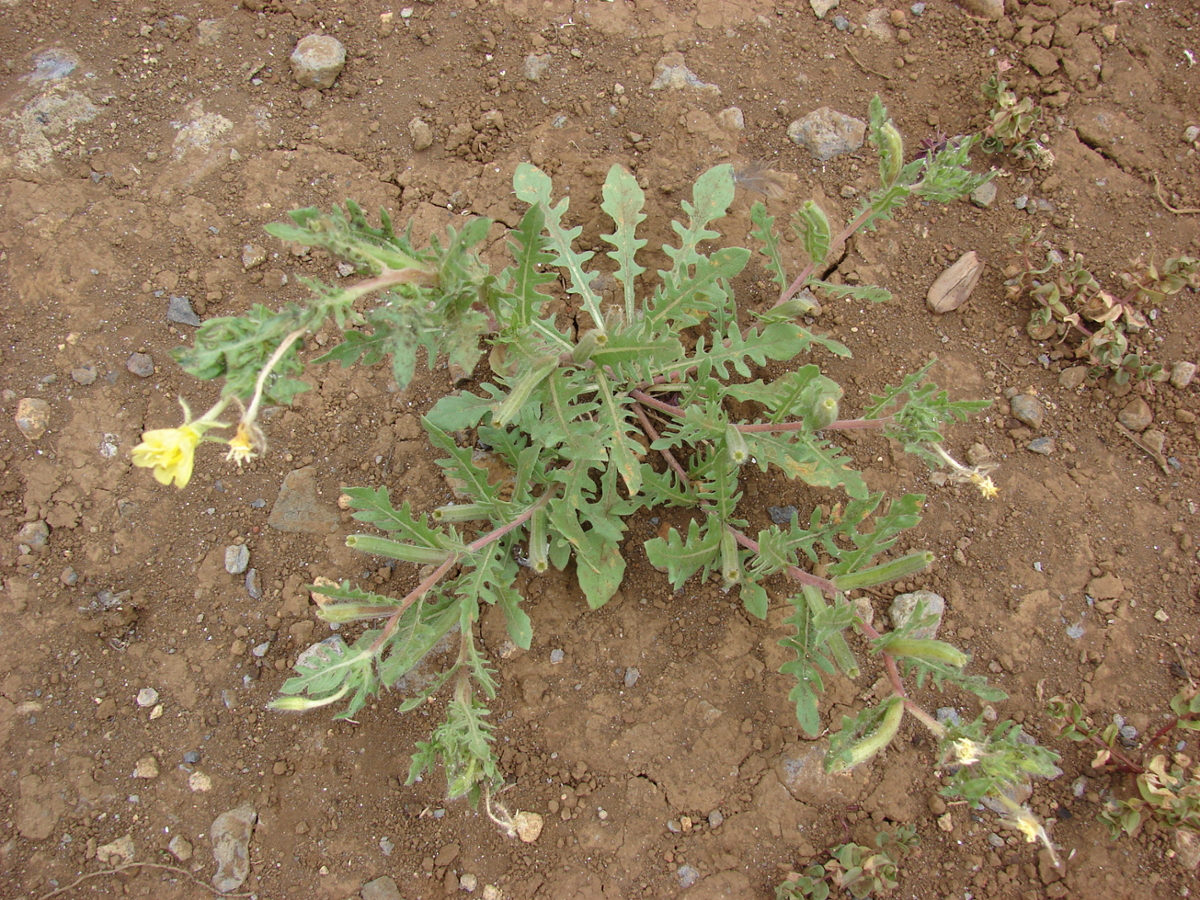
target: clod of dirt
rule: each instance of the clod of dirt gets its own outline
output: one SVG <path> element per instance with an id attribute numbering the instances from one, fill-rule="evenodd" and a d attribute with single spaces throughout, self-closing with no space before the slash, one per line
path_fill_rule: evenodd
<path id="1" fill-rule="evenodd" d="M 210 836 L 213 843 L 213 855 L 219 867 L 211 882 L 220 893 L 227 893 L 241 886 L 249 875 L 249 845 L 258 814 L 253 806 L 248 802 L 232 810 L 219 815 L 214 821 L 210 829 Z"/>
<path id="2" fill-rule="evenodd" d="M 977 285 L 984 269 L 984 264 L 974 251 L 968 251 L 938 277 L 928 291 L 927 298 L 928 308 L 935 313 L 941 314 L 956 310 L 965 304 Z"/>
<path id="3" fill-rule="evenodd" d="M 829 11 L 838 7 L 840 0 L 809 0 L 810 6 L 818 19 L 823 19 Z"/>
<path id="4" fill-rule="evenodd" d="M 18 428 L 25 437 L 30 440 L 37 440 L 47 431 L 49 423 L 49 406 L 47 402 L 39 398 L 22 398 L 19 402 L 14 420 Z"/>
<path id="5" fill-rule="evenodd" d="M 312 465 L 291 471 L 285 478 L 268 520 L 268 525 L 278 531 L 297 533 L 328 534 L 335 529 L 339 520 L 337 512 L 320 502 L 317 495 L 316 470 Z"/>
<path id="6" fill-rule="evenodd" d="M 168 849 L 179 861 L 184 862 L 190 860 L 193 854 L 193 847 L 191 842 L 179 835 L 175 835 L 170 841 L 168 845 Z"/>
<path id="7" fill-rule="evenodd" d="M 392 877 L 384 875 L 365 884 L 361 891 L 361 900 L 401 900 L 401 895 L 398 886 Z"/>
<path id="8" fill-rule="evenodd" d="M 862 147 L 866 132 L 866 122 L 827 107 L 821 107 L 790 124 L 787 130 L 788 137 L 795 143 L 809 150 L 818 162 L 824 162 L 840 154 L 855 151 Z"/>
<path id="9" fill-rule="evenodd" d="M 722 93 L 717 85 L 701 81 L 684 63 L 683 53 L 673 52 L 661 58 L 655 65 L 655 76 L 650 85 L 650 90 L 660 90 L 664 89 L 675 90 L 692 89 L 717 95 Z"/>
<path id="10" fill-rule="evenodd" d="M 345 47 L 336 39 L 330 36 L 313 34 L 301 39 L 291 55 L 290 59 L 295 79 L 302 87 L 325 89 L 332 87 L 343 68 L 346 60 Z"/>
<path id="11" fill-rule="evenodd" d="M 110 843 L 97 847 L 96 854 L 98 858 L 110 865 L 128 864 L 134 860 L 136 854 L 135 847 L 130 834 L 126 835 Z"/>
<path id="12" fill-rule="evenodd" d="M 427 149 L 433 144 L 433 133 L 429 125 L 418 117 L 411 119 L 408 126 L 413 145 L 413 150 L 419 152 Z"/>
<path id="13" fill-rule="evenodd" d="M 996 22 L 1004 16 L 1004 5 L 1003 0 L 958 0 L 958 5 L 971 14 Z"/>
<path id="14" fill-rule="evenodd" d="M 138 352 L 134 352 L 127 360 L 126 367 L 129 372 L 141 378 L 147 378 L 154 374 L 155 370 L 155 366 L 152 358 L 149 354 Z"/>

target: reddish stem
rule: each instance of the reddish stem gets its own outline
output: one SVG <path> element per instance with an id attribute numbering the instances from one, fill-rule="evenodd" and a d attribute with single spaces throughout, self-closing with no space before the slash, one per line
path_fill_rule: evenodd
<path id="1" fill-rule="evenodd" d="M 862 225 L 872 213 L 872 208 L 868 207 L 843 229 L 830 245 L 826 258 L 841 247 Z M 780 297 L 774 305 L 776 307 L 786 302 L 799 291 L 803 288 L 805 283 L 815 270 L 816 262 L 810 261 L 791 285 Z"/>
<path id="2" fill-rule="evenodd" d="M 658 434 L 641 405 L 636 402 L 631 407 L 638 418 L 642 428 L 652 443 L 658 440 Z M 676 473 L 680 478 L 684 486 L 690 482 L 686 471 L 669 449 L 660 449 L 660 453 L 666 462 Z"/>
<path id="3" fill-rule="evenodd" d="M 679 406 L 665 402 L 640 389 L 634 389 L 629 392 L 630 396 L 644 405 L 650 406 L 659 410 L 678 417 L 683 415 L 683 411 Z"/>

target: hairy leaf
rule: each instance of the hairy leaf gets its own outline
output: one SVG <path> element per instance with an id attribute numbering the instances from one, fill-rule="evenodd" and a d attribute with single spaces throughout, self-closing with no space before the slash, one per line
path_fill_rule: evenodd
<path id="1" fill-rule="evenodd" d="M 646 239 L 636 239 L 636 227 L 647 218 L 643 210 L 645 197 L 634 176 L 618 164 L 614 164 L 610 169 L 602 190 L 603 196 L 601 207 L 615 223 L 614 233 L 601 236 L 617 249 L 606 254 L 618 264 L 615 276 L 624 289 L 625 321 L 632 324 L 636 315 L 635 278 L 646 269 L 635 261 L 636 252 L 647 244 Z"/>

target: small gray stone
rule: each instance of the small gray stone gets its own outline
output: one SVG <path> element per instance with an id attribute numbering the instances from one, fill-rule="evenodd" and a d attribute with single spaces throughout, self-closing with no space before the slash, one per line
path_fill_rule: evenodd
<path id="1" fill-rule="evenodd" d="M 1014 200 L 1014 207 L 1019 210 L 1024 210 L 1027 206 L 1029 202 L 1029 199 L 1027 195 L 1021 195 Z"/>
<path id="2" fill-rule="evenodd" d="M 797 507 L 791 505 L 787 506 L 772 506 L 768 508 L 769 516 L 774 524 L 783 526 L 790 524 L 792 518 L 798 513 Z"/>
<path id="3" fill-rule="evenodd" d="M 399 889 L 395 881 L 389 876 L 385 875 L 365 884 L 361 891 L 361 900 L 402 900 Z"/>
<path id="4" fill-rule="evenodd" d="M 970 199 L 973 204 L 980 208 L 990 208 L 995 201 L 997 195 L 998 189 L 994 179 L 986 182 L 978 187 L 970 193 Z"/>
<path id="5" fill-rule="evenodd" d="M 561 663 L 565 657 L 565 652 L 561 649 L 555 649 L 551 651 L 549 659 L 552 665 L 557 665 Z"/>
<path id="6" fill-rule="evenodd" d="M 710 812 L 708 819 L 709 826 L 714 829 L 720 827 L 724 821 L 724 817 L 720 810 L 715 809 Z"/>
<path id="7" fill-rule="evenodd" d="M 71 378 L 78 384 L 84 386 L 88 386 L 92 384 L 97 380 L 98 374 L 97 367 L 92 363 L 86 363 L 81 366 L 71 369 Z"/>
<path id="8" fill-rule="evenodd" d="M 700 874 L 698 870 L 692 866 L 684 864 L 677 869 L 676 875 L 681 888 L 686 889 L 691 887 L 698 882 L 700 878 Z"/>
<path id="9" fill-rule="evenodd" d="M 146 708 L 154 706 L 159 701 L 159 692 L 153 688 L 144 688 L 138 691 L 136 698 L 136 702 L 139 707 Z"/>
<path id="10" fill-rule="evenodd" d="M 247 802 L 233 810 L 223 813 L 214 820 L 209 831 L 213 847 L 213 855 L 218 867 L 212 879 L 213 886 L 221 893 L 227 893 L 240 887 L 248 877 L 250 868 L 249 845 L 258 814 L 251 803 Z"/>
<path id="11" fill-rule="evenodd" d="M 152 358 L 149 354 L 138 352 L 134 352 L 128 359 L 126 365 L 127 370 L 136 376 L 143 378 L 151 377 L 155 372 L 155 366 Z"/>
<path id="12" fill-rule="evenodd" d="M 624 676 L 624 684 L 626 688 L 632 688 L 637 682 L 640 676 L 640 672 L 638 668 L 634 667 L 630 667 L 626 669 Z"/>
<path id="13" fill-rule="evenodd" d="M 229 574 L 236 575 L 244 573 L 248 567 L 249 557 L 249 550 L 247 546 L 243 544 L 228 546 L 225 550 L 224 561 L 225 569 Z"/>
<path id="14" fill-rule="evenodd" d="M 34 549 L 41 549 L 46 546 L 49 536 L 49 528 L 46 522 L 38 520 L 23 525 L 14 538 L 18 543 L 25 544 Z"/>
<path id="15" fill-rule="evenodd" d="M 45 400 L 38 398 L 22 398 L 18 403 L 14 421 L 23 436 L 30 440 L 37 440 L 48 431 L 50 406 Z"/>
<path id="16" fill-rule="evenodd" d="M 838 7 L 840 0 L 809 0 L 810 6 L 818 19 L 823 19 L 828 12 L 833 9 Z"/>
<path id="17" fill-rule="evenodd" d="M 1173 365 L 1170 376 L 1170 382 L 1172 386 L 1180 390 L 1186 389 L 1192 381 L 1196 373 L 1197 369 L 1196 364 L 1185 361 L 1180 361 Z"/>
<path id="18" fill-rule="evenodd" d="M 852 26 L 849 20 L 844 15 L 835 15 L 831 21 L 836 29 L 843 32 L 850 31 Z"/>
<path id="19" fill-rule="evenodd" d="M 940 627 L 945 607 L 944 597 L 925 589 L 913 592 L 897 595 L 893 600 L 889 610 L 889 614 L 894 628 L 900 629 L 909 623 L 916 611 L 918 604 L 922 604 L 922 617 L 935 616 L 935 621 L 931 624 L 914 629 L 911 636 L 916 639 L 934 639 Z"/>
<path id="20" fill-rule="evenodd" d="M 1024 424 L 1035 429 L 1041 429 L 1044 420 L 1045 410 L 1044 406 L 1038 398 L 1029 394 L 1019 394 L 1011 398 L 1010 405 L 1013 417 Z"/>
<path id="21" fill-rule="evenodd" d="M 408 127 L 413 144 L 414 151 L 422 151 L 427 149 L 433 144 L 433 132 L 428 124 L 418 117 L 414 117 L 409 123 Z"/>
<path id="22" fill-rule="evenodd" d="M 252 599 L 260 599 L 262 595 L 257 568 L 251 568 L 246 572 L 245 585 L 247 592 Z"/>
<path id="23" fill-rule="evenodd" d="M 1166 434 L 1160 430 L 1149 428 L 1142 433 L 1142 441 L 1148 448 L 1157 453 L 1162 454 L 1166 441 Z"/>
<path id="24" fill-rule="evenodd" d="M 307 36 L 299 41 L 290 57 L 294 78 L 303 87 L 326 89 L 332 87 L 343 68 L 346 60 L 346 51 L 341 42 L 330 36 L 313 34 Z"/>
<path id="25" fill-rule="evenodd" d="M 194 765 L 199 763 L 202 757 L 200 750 L 188 750 L 183 755 L 183 760 L 186 765 Z"/>
<path id="26" fill-rule="evenodd" d="M 268 519 L 268 525 L 279 531 L 294 533 L 328 534 L 335 530 L 339 522 L 338 512 L 320 501 L 317 496 L 316 469 L 311 465 L 290 472 L 285 478 Z"/>
<path id="27" fill-rule="evenodd" d="M 524 61 L 523 69 L 525 78 L 530 81 L 537 82 L 548 70 L 553 59 L 550 54 L 529 54 Z"/>
<path id="28" fill-rule="evenodd" d="M 1054 439 L 1050 437 L 1038 437 L 1033 440 L 1027 445 L 1027 449 L 1035 453 L 1048 456 L 1054 453 L 1056 447 Z"/>
<path id="29" fill-rule="evenodd" d="M 251 649 L 251 654 L 257 658 L 264 658 L 270 647 L 270 642 L 262 642 Z"/>
<path id="30" fill-rule="evenodd" d="M 1086 380 L 1089 370 L 1087 366 L 1073 366 L 1062 371 L 1059 376 L 1058 381 L 1061 386 L 1069 390 L 1073 390 L 1080 387 Z"/>
<path id="31" fill-rule="evenodd" d="M 795 143 L 808 149 L 818 162 L 824 162 L 842 153 L 855 151 L 863 146 L 867 123 L 827 107 L 822 107 L 789 124 L 787 132 L 789 138 Z"/>
<path id="32" fill-rule="evenodd" d="M 937 721 L 943 725 L 958 726 L 962 724 L 961 716 L 957 710 L 952 707 L 941 707 L 936 710 L 935 716 Z"/>
<path id="33" fill-rule="evenodd" d="M 722 92 L 717 85 L 703 82 L 685 65 L 683 53 L 673 52 L 665 55 L 655 65 L 655 75 L 649 87 L 652 90 L 678 90 L 691 89 L 718 95 Z"/>
<path id="34" fill-rule="evenodd" d="M 715 120 L 718 126 L 726 131 L 737 132 L 743 131 L 745 127 L 745 123 L 744 116 L 741 109 L 735 106 L 721 110 L 716 116 Z"/>
<path id="35" fill-rule="evenodd" d="M 1118 413 L 1118 421 L 1127 428 L 1132 431 L 1139 433 L 1149 427 L 1153 420 L 1153 414 L 1147 402 L 1139 397 L 1131 401 Z"/>
<path id="36" fill-rule="evenodd" d="M 176 295 L 169 298 L 167 313 L 168 321 L 178 324 L 182 324 L 194 327 L 201 325 L 201 320 L 192 308 L 189 297 Z"/>

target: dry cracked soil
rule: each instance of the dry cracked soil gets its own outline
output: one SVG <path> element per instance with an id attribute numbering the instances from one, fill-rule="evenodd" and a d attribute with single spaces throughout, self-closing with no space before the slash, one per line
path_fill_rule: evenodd
<path id="1" fill-rule="evenodd" d="M 919 898 L 1161 898 L 1187 896 L 1196 884 L 1164 827 L 1112 842 L 1096 816 L 1106 798 L 1130 796 L 1129 776 L 1091 769 L 1092 751 L 1054 740 L 1045 701 L 1071 696 L 1101 725 L 1119 715 L 1143 737 L 1162 723 L 1169 698 L 1200 675 L 1197 654 L 1199 399 L 1196 384 L 1080 382 L 1070 345 L 1027 337 L 1028 300 L 1006 296 L 1007 237 L 1032 225 L 1106 281 L 1138 255 L 1199 252 L 1200 13 L 1192 2 L 1005 0 L 998 20 L 944 0 L 892 6 L 845 0 L 819 19 L 810 3 L 763 0 L 357 0 L 3 0 L 0 4 L 0 610 L 0 896 L 196 898 L 212 894 L 214 818 L 248 803 L 256 815 L 240 897 L 297 898 L 770 898 L 784 874 L 895 822 L 915 825 L 923 843 L 902 865 L 896 896 Z M 878 176 L 870 146 L 821 162 L 787 138 L 788 123 L 823 105 L 863 118 L 871 95 L 880 94 L 909 142 L 980 131 L 990 108 L 979 87 L 994 72 L 1041 106 L 1050 167 L 976 153 L 973 166 L 1000 170 L 990 204 L 914 205 L 851 245 L 831 277 L 890 288 L 887 305 L 828 300 L 813 325 L 849 346 L 854 358 L 818 360 L 846 389 L 844 410 L 936 355 L 935 377 L 958 398 L 992 399 L 991 409 L 949 434 L 951 449 L 993 455 L 998 498 L 937 480 L 898 448 L 865 436 L 846 445 L 874 488 L 928 494 L 923 522 L 899 548 L 931 548 L 938 560 L 926 573 L 866 596 L 882 616 L 894 592 L 928 587 L 947 599 L 942 634 L 974 655 L 974 666 L 1010 694 L 995 710 L 1062 752 L 1062 776 L 1036 785 L 1033 802 L 1067 861 L 1063 872 L 988 811 L 943 801 L 931 741 L 910 725 L 885 755 L 841 780 L 817 772 L 780 674 L 784 584 L 760 623 L 709 582 L 673 591 L 640 550 L 654 523 L 634 521 L 623 588 L 602 611 L 588 612 L 570 571 L 523 581 L 535 632 L 531 649 L 496 661 L 500 690 L 493 710 L 508 805 L 545 816 L 537 842 L 513 842 L 467 803 L 444 804 L 439 777 L 405 787 L 409 756 L 438 709 L 398 715 L 396 694 L 384 692 L 352 723 L 265 711 L 300 650 L 326 635 L 304 587 L 320 575 L 403 595 L 416 573 L 376 567 L 343 545 L 354 525 L 336 503 L 343 485 L 383 485 L 425 510 L 451 497 L 418 420 L 452 385 L 443 366 L 398 393 L 386 367 L 310 370 L 311 390 L 269 420 L 270 454 L 241 472 L 208 453 L 185 491 L 160 486 L 129 462 L 141 431 L 176 423 L 180 395 L 202 409 L 214 390 L 184 376 L 169 356 L 200 320 L 306 296 L 299 277 L 338 278 L 334 260 L 275 242 L 262 229 L 294 207 L 356 200 L 429 234 L 470 214 L 494 218 L 489 259 L 522 211 L 509 189 L 516 164 L 530 160 L 550 172 L 586 247 L 600 247 L 599 185 L 613 162 L 629 167 L 648 191 L 651 245 L 662 243 L 692 180 L 713 163 L 732 162 L 743 185 L 723 231 L 744 240 L 754 199 L 785 217 L 808 197 L 844 217 Z M 1200 356 L 1196 290 L 1159 301 L 1136 344 L 1169 371 Z M 288 61 L 297 40 L 313 32 L 338 38 L 348 57 L 332 88 L 301 88 Z M 937 317 L 924 304 L 932 279 L 967 250 L 987 263 L 980 285 L 961 310 Z M 758 475 L 747 481 L 743 509 L 762 528 L 771 506 L 827 503 L 822 493 Z M 822 714 L 833 727 L 875 690 L 870 677 L 831 685 Z M 748 305 L 770 303 L 766 271 L 756 262 L 736 286 Z M 917 699 L 974 717 L 977 702 L 926 688 Z M 685 65 L 695 77 L 652 90 L 658 63 Z M 489 612 L 479 625 L 483 645 L 498 650 L 504 625 Z M 226 548 L 246 547 L 253 575 L 227 573 Z M 333 336 L 318 332 L 306 342 L 313 354 Z"/>

